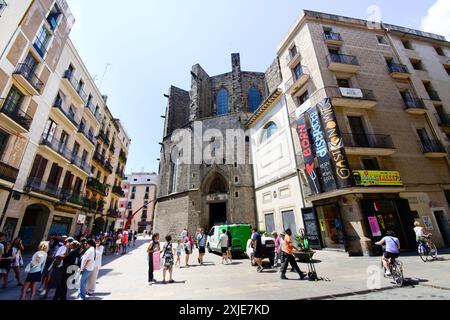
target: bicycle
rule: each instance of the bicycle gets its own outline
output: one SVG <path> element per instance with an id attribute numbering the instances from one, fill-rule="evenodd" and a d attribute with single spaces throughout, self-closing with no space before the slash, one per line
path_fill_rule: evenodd
<path id="1" fill-rule="evenodd" d="M 404 276 L 403 269 L 403 265 L 401 261 L 397 260 L 397 258 L 391 258 L 390 257 L 388 266 L 392 277 L 395 283 L 398 287 L 402 287 L 405 281 Z M 381 267 L 383 271 L 384 276 L 387 277 L 385 273 L 385 271 L 386 271 L 384 267 L 383 262 L 381 262 Z"/>
<path id="2" fill-rule="evenodd" d="M 418 245 L 418 252 L 421 259 L 425 264 L 431 257 L 431 260 L 436 260 L 438 255 L 437 249 L 433 242 L 431 240 L 431 235 L 432 234 L 428 235 L 428 243 L 426 242 L 419 241 L 417 245 Z"/>

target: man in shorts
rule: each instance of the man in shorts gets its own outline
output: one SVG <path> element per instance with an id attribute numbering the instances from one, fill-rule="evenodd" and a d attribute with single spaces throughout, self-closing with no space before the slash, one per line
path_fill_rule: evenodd
<path id="1" fill-rule="evenodd" d="M 254 257 L 256 264 L 258 265 L 257 272 L 260 273 L 264 270 L 262 263 L 263 253 L 262 242 L 261 235 L 258 233 L 256 228 L 252 228 L 252 236 L 251 238 L 253 247 Z"/>
<path id="2" fill-rule="evenodd" d="M 199 251 L 199 256 L 198 261 L 200 265 L 203 265 L 203 259 L 205 255 L 206 251 L 206 236 L 203 229 L 202 228 L 200 232 L 197 236 L 197 240 Z"/>
<path id="3" fill-rule="evenodd" d="M 219 239 L 219 247 L 221 248 L 222 256 L 222 264 L 227 263 L 228 253 L 227 255 L 228 247 L 228 237 L 225 229 L 223 229 Z"/>

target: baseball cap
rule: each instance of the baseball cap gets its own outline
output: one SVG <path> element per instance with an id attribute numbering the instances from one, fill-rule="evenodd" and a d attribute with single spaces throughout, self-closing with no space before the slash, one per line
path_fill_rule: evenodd
<path id="1" fill-rule="evenodd" d="M 69 237 L 64 240 L 70 243 L 74 242 L 76 240 L 72 237 Z"/>

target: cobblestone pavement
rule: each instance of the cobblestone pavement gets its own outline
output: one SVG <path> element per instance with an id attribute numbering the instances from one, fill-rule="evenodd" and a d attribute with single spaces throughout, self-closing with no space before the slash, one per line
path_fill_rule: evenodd
<path id="1" fill-rule="evenodd" d="M 248 259 L 235 260 L 232 265 L 222 265 L 220 256 L 207 253 L 204 267 L 197 264 L 197 252 L 191 257 L 190 268 L 175 269 L 174 274 L 175 284 L 161 284 L 162 272 L 158 270 L 155 274 L 158 283 L 150 286 L 147 282 L 147 266 L 146 249 L 149 239 L 139 238 L 137 246 L 124 256 L 106 256 L 99 276 L 96 295 L 90 299 L 101 300 L 151 300 L 192 299 L 199 300 L 238 299 L 268 300 L 289 299 L 436 299 L 450 299 L 450 250 L 441 251 L 438 261 L 423 263 L 415 253 L 403 254 L 400 259 L 403 263 L 407 286 L 403 288 L 395 288 L 389 279 L 382 277 L 379 273 L 379 257 L 349 257 L 344 252 L 326 251 L 318 251 L 314 257 L 315 265 L 319 276 L 326 280 L 314 282 L 297 280 L 298 276 L 294 273 L 286 274 L 291 281 L 282 281 L 277 270 L 266 270 L 259 275 L 251 265 Z M 18 298 L 20 289 L 16 287 L 12 272 L 8 289 L 0 289 L 0 300 L 14 300 Z M 309 266 L 300 263 L 301 270 L 307 271 Z M 76 298 L 76 291 L 70 291 L 71 298 Z M 368 290 L 373 288 L 382 290 L 373 292 Z"/>

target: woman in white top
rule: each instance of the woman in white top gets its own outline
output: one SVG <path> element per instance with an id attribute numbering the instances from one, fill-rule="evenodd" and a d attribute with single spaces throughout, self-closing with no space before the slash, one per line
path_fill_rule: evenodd
<path id="1" fill-rule="evenodd" d="M 416 235 L 416 241 L 419 243 L 427 244 L 430 236 L 432 235 L 426 232 L 424 227 L 421 226 L 420 222 L 416 221 L 414 225 L 415 225 L 414 231 Z"/>
<path id="2" fill-rule="evenodd" d="M 20 238 L 16 238 L 13 243 L 13 255 L 15 258 L 11 266 L 14 271 L 18 287 L 23 285 L 20 281 L 20 268 L 22 257 L 21 253 L 25 250 L 24 249 L 22 241 Z"/>
<path id="3" fill-rule="evenodd" d="M 38 248 L 39 251 L 34 254 L 30 263 L 25 270 L 29 273 L 28 274 L 21 292 L 21 300 L 25 300 L 27 289 L 31 286 L 31 295 L 30 300 L 34 300 L 33 299 L 36 293 L 37 285 L 41 282 L 42 278 L 42 272 L 44 268 L 46 261 L 47 257 L 47 253 L 49 249 L 49 242 L 41 242 Z"/>
<path id="4" fill-rule="evenodd" d="M 104 247 L 101 243 L 100 239 L 96 239 L 96 256 L 94 265 L 94 269 L 90 276 L 87 286 L 87 295 L 90 296 L 94 294 L 96 289 L 96 284 L 98 276 L 99 271 L 102 265 L 102 257 L 104 249 Z"/>

